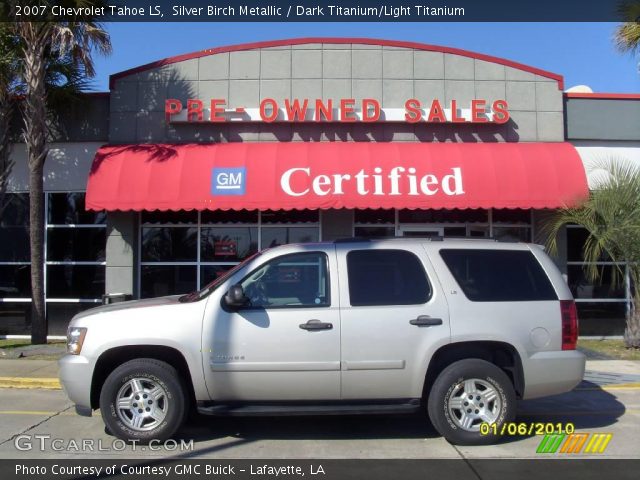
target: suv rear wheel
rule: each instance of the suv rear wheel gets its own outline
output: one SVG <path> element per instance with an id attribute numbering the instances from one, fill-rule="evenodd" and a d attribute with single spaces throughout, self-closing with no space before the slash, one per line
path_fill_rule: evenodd
<path id="1" fill-rule="evenodd" d="M 187 409 L 185 389 L 175 368 L 164 362 L 153 359 L 145 358 L 128 361 L 116 368 L 108 377 L 103 386 L 100 397 L 100 409 L 107 429 L 119 438 L 126 440 L 137 440 L 143 443 L 153 440 L 163 440 L 171 437 L 184 422 Z"/>
<path id="2" fill-rule="evenodd" d="M 493 364 L 480 359 L 466 359 L 455 362 L 444 369 L 437 378 L 431 389 L 428 400 L 428 412 L 432 423 L 438 432 L 451 443 L 462 445 L 483 445 L 495 443 L 500 437 L 492 434 L 482 435 L 480 429 L 482 423 L 495 424 L 499 432 L 502 424 L 511 421 L 515 415 L 516 401 L 514 388 L 508 376 L 499 368 Z"/>

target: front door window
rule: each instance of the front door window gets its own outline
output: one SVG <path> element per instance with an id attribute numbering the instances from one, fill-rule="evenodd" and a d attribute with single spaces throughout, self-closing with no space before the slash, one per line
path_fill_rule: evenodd
<path id="1" fill-rule="evenodd" d="M 270 261 L 253 272 L 241 282 L 245 294 L 250 301 L 249 308 L 315 307 L 330 306 L 326 254 L 319 252 L 297 254 L 286 255 Z"/>

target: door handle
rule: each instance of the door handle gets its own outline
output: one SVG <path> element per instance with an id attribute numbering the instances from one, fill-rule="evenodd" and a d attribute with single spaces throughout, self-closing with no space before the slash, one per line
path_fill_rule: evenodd
<path id="1" fill-rule="evenodd" d="M 310 331 L 311 330 L 328 330 L 333 328 L 333 323 L 326 323 L 316 319 L 312 319 L 305 323 L 299 325 L 299 328 Z"/>
<path id="2" fill-rule="evenodd" d="M 434 318 L 427 315 L 421 315 L 416 318 L 409 321 L 410 325 L 423 326 L 433 326 L 442 325 L 443 321 L 441 318 Z"/>

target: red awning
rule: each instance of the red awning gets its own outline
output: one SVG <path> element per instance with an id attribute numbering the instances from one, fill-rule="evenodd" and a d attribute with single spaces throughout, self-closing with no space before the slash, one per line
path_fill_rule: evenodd
<path id="1" fill-rule="evenodd" d="M 185 144 L 177 145 L 164 144 L 105 146 L 99 149 L 93 163 L 87 186 L 86 207 L 92 210 L 172 210 L 261 209 L 398 208 L 450 209 L 457 208 L 554 208 L 577 203 L 588 196 L 586 175 L 578 152 L 568 143 L 392 143 L 337 142 L 315 143 L 274 143 Z"/>

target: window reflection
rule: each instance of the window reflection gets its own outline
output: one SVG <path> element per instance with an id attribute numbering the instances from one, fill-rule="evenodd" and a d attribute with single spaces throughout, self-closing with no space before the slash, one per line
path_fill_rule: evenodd
<path id="1" fill-rule="evenodd" d="M 223 227 L 201 228 L 201 261 L 210 261 L 239 262 L 256 252 L 258 248 L 258 229 L 254 227 L 239 227 L 235 228 Z"/>
<path id="2" fill-rule="evenodd" d="M 197 257 L 197 228 L 193 227 L 183 228 L 185 227 L 144 227 L 142 231 L 142 261 L 196 261 Z"/>

